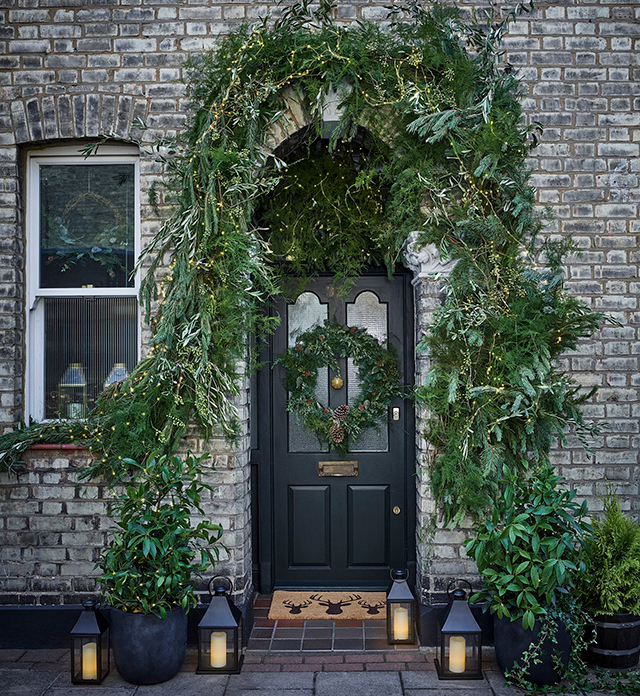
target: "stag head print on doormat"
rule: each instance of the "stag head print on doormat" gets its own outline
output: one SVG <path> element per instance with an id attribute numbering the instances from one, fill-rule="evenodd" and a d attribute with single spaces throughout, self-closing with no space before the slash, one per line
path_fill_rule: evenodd
<path id="1" fill-rule="evenodd" d="M 269 619 L 332 619 L 336 620 L 347 619 L 386 619 L 386 592 L 355 592 L 345 591 L 341 592 L 307 591 L 275 591 L 273 597 L 268 615 Z"/>

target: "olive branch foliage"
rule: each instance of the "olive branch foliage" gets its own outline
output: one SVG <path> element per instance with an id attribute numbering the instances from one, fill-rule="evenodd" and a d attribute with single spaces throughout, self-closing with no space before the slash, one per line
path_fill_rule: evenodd
<path id="1" fill-rule="evenodd" d="M 188 61 L 191 123 L 176 139 L 155 145 L 167 173 L 156 198 L 173 210 L 143 254 L 137 268 L 145 270 L 140 296 L 152 325 L 151 351 L 126 380 L 103 392 L 86 421 L 38 424 L 3 437 L 1 466 L 9 468 L 32 442 L 76 438 L 99 455 L 85 474 L 118 476 L 127 471 L 126 457 L 139 462 L 173 452 L 193 421 L 206 438 L 213 433 L 232 438 L 239 431 L 234 400 L 238 394 L 247 335 L 274 327 L 264 312 L 265 300 L 278 292 L 286 266 L 271 254 L 269 231 L 260 230 L 256 210 L 276 189 L 289 164 L 272 153 L 274 134 L 296 130 L 287 113 L 294 97 L 310 117 L 309 139 L 321 137 L 323 105 L 332 89 L 339 97 L 341 116 L 329 139 L 329 152 L 366 130 L 370 162 L 358 175 L 357 187 L 384 192 L 384 203 L 362 252 L 395 268 L 411 232 L 418 231 L 417 244 L 433 243 L 444 257 L 456 262 L 443 305 L 419 348 L 429 350 L 432 366 L 427 383 L 416 393 L 428 412 L 427 436 L 436 450 L 429 464 L 433 490 L 448 522 L 457 522 L 468 512 L 480 514 L 499 487 L 504 467 L 526 468 L 533 459 L 546 459 L 552 437 L 572 425 L 585 435 L 590 430 L 579 411 L 586 397 L 554 365 L 554 359 L 596 328 L 602 318 L 562 291 L 561 245 L 548 245 L 549 266 L 536 268 L 536 240 L 542 225 L 527 178 L 526 156 L 537 143 L 538 126 L 523 125 L 518 78 L 503 63 L 499 42 L 511 21 L 532 8 L 530 3 L 506 4 L 506 11 L 464 18 L 454 6 L 436 3 L 426 7 L 414 0 L 392 7 L 387 27 L 362 21 L 344 27 L 334 20 L 335 2 L 323 0 L 316 7 L 306 0 L 280 7 L 280 16 L 233 30 L 214 51 Z M 326 260 L 303 256 L 310 246 L 298 242 L 294 265 L 310 275 L 325 270 Z M 331 270 L 345 278 L 354 270 L 352 257 Z"/>

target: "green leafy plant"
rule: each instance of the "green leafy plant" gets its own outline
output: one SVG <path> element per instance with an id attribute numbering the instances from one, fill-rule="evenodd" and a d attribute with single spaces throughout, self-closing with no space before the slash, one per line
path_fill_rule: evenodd
<path id="1" fill-rule="evenodd" d="M 574 596 L 577 578 L 587 570 L 579 554 L 581 541 L 590 528 L 585 519 L 588 514 L 586 503 L 579 504 L 575 501 L 576 491 L 559 488 L 560 478 L 547 462 L 519 475 L 506 470 L 506 486 L 496 501 L 490 518 L 476 524 L 476 536 L 466 543 L 467 554 L 476 561 L 483 583 L 482 588 L 471 599 L 481 601 L 485 608 L 498 616 L 521 622 L 524 629 L 533 629 L 538 621 L 542 626 L 537 640 L 510 673 L 510 679 L 521 686 L 528 686 L 527 669 L 538 660 L 541 647 L 546 639 L 554 640 L 557 626 L 563 624 L 571 634 L 572 644 L 568 670 L 561 669 L 563 676 L 583 674 L 585 668 L 580 654 L 585 645 L 585 628 L 587 620 Z"/>
<path id="2" fill-rule="evenodd" d="M 637 522 L 626 517 L 620 507 L 620 502 L 614 493 L 610 491 L 603 497 L 604 505 L 604 518 L 593 522 L 592 529 L 586 536 L 582 551 L 586 571 L 578 580 L 578 589 L 584 606 L 596 614 L 630 613 L 640 614 L 640 527 Z"/>
<path id="3" fill-rule="evenodd" d="M 530 472 L 519 475 L 507 472 L 505 489 L 496 501 L 491 516 L 475 526 L 476 536 L 466 543 L 467 554 L 475 560 L 483 582 L 483 588 L 473 597 L 499 616 L 521 621 L 525 629 L 533 628 L 535 620 L 545 616 L 549 607 L 557 605 L 560 596 L 574 590 L 577 577 L 586 571 L 584 562 L 580 557 L 580 542 L 589 528 L 585 520 L 588 513 L 586 503 L 578 504 L 575 500 L 576 490 L 564 490 L 558 487 L 559 478 L 550 465 L 545 464 Z"/>
<path id="4" fill-rule="evenodd" d="M 189 453 L 184 461 L 177 456 L 161 456 L 148 462 L 142 468 L 132 460 L 127 462 L 136 472 L 135 481 L 119 492 L 108 513 L 116 520 L 112 536 L 101 560 L 97 565 L 103 574 L 97 579 L 107 593 L 107 603 L 124 611 L 151 613 L 163 618 L 173 607 L 191 608 L 197 605 L 191 576 L 204 572 L 217 560 L 219 552 L 217 545 L 222 533 L 221 526 L 204 519 L 192 524 L 192 514 L 205 514 L 201 506 L 202 493 L 212 488 L 198 479 L 203 473 L 202 463 L 206 456 L 195 458 Z"/>

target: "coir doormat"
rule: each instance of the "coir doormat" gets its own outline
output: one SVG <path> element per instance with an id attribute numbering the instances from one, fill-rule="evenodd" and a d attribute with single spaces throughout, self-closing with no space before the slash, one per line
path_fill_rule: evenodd
<path id="1" fill-rule="evenodd" d="M 336 620 L 353 619 L 357 620 L 368 619 L 386 619 L 386 593 L 382 592 L 316 591 L 275 591 L 273 597 L 268 615 L 268 619 L 332 619 Z"/>

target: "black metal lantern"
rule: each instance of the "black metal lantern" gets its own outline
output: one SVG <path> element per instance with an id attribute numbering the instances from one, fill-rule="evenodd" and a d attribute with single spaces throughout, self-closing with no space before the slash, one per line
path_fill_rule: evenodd
<path id="1" fill-rule="evenodd" d="M 197 673 L 239 673 L 241 668 L 243 659 L 242 646 L 242 615 L 239 609 L 235 606 L 230 597 L 233 586 L 229 578 L 215 577 L 209 582 L 209 591 L 212 595 L 210 604 L 198 627 L 198 664 Z M 226 588 L 224 583 L 229 584 Z"/>
<path id="2" fill-rule="evenodd" d="M 98 604 L 93 600 L 87 600 L 82 603 L 84 608 L 71 632 L 71 679 L 73 684 L 100 684 L 108 674 L 110 666 L 109 648 L 110 644 L 110 632 L 108 623 L 100 613 L 96 611 Z"/>
<path id="3" fill-rule="evenodd" d="M 444 621 L 438 623 L 439 658 L 435 660 L 437 672 L 440 679 L 482 679 L 481 648 L 481 630 L 471 611 L 463 589 L 457 588 L 451 592 L 454 583 L 463 582 L 467 584 L 471 590 L 471 585 L 465 580 L 454 580 L 449 585 L 447 591 L 450 601 Z"/>
<path id="4" fill-rule="evenodd" d="M 416 600 L 407 583 L 408 571 L 396 569 L 391 571 L 392 584 L 387 594 L 387 623 L 388 643 L 393 644 L 414 644 L 416 640 L 415 626 L 416 622 Z"/>

